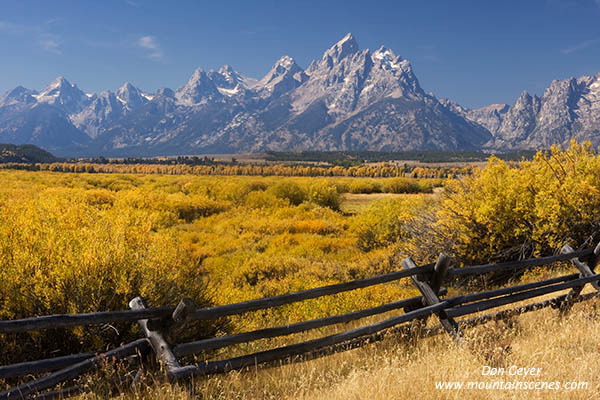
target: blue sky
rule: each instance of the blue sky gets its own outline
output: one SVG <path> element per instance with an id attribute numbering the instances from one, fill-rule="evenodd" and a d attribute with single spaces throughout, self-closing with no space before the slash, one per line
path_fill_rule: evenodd
<path id="1" fill-rule="evenodd" d="M 207 70 L 229 63 L 242 74 L 257 78 L 263 76 L 278 58 L 289 54 L 304 68 L 349 31 L 354 34 L 361 48 L 377 49 L 382 44 L 411 61 L 423 88 L 441 97 L 449 97 L 468 107 L 478 107 L 493 103 L 512 103 L 523 90 L 540 94 L 552 80 L 600 73 L 600 0 L 460 1 L 257 1 L 183 1 L 104 0 L 100 1 L 60 0 L 49 1 L 0 0 L 0 93 L 19 85 L 39 90 L 61 74 L 87 92 L 115 89 L 128 80 L 148 93 L 164 87 L 176 88 L 184 84 L 198 65 Z"/>

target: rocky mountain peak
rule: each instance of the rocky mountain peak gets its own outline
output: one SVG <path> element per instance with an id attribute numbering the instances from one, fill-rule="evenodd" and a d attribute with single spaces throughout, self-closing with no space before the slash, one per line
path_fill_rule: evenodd
<path id="1" fill-rule="evenodd" d="M 38 95 L 34 95 L 34 96 L 38 103 L 45 103 L 57 106 L 67 113 L 79 112 L 82 109 L 90 102 L 90 98 L 74 84 L 71 83 L 61 75 L 52 82 Z"/>
<path id="2" fill-rule="evenodd" d="M 194 71 L 192 75 L 188 81 L 186 85 L 190 85 L 191 86 L 196 84 L 202 81 L 206 77 L 206 73 L 202 67 L 197 67 Z"/>
<path id="3" fill-rule="evenodd" d="M 129 82 L 125 82 L 117 91 L 117 94 L 121 94 L 126 95 L 124 94 L 138 92 L 139 90 L 134 85 Z"/>
<path id="4" fill-rule="evenodd" d="M 229 76 L 233 74 L 237 74 L 237 73 L 230 64 L 226 64 L 219 68 L 218 72 L 225 76 Z"/>
<path id="5" fill-rule="evenodd" d="M 57 96 L 64 92 L 69 93 L 73 91 L 72 89 L 76 88 L 76 85 L 72 85 L 67 79 L 62 76 L 59 76 L 50 83 L 39 95 L 45 97 L 53 96 Z"/>
<path id="6" fill-rule="evenodd" d="M 233 153 L 272 150 L 349 150 L 482 149 L 543 148 L 555 143 L 563 144 L 574 138 L 600 144 L 600 74 L 552 82 L 541 97 L 523 92 L 512 105 L 498 104 L 471 110 L 447 99 L 439 99 L 423 91 L 409 61 L 383 46 L 374 51 L 360 50 L 354 37 L 350 33 L 328 49 L 304 72 L 289 55 L 281 57 L 260 81 L 245 77 L 228 65 L 206 72 L 201 68 L 196 69 L 186 83 L 175 92 L 167 88 L 159 89 L 154 96 L 143 93 L 132 84 L 126 83 L 114 93 L 107 91 L 88 96 L 63 77 L 58 77 L 40 93 L 19 87 L 0 97 L 0 140 L 9 143 L 31 143 L 74 155 L 84 152 L 88 154 L 143 154 L 148 155 L 215 152 Z"/>
<path id="7" fill-rule="evenodd" d="M 390 87 L 395 85 L 391 82 L 395 80 L 401 89 L 395 91 L 396 95 L 416 94 L 423 97 L 424 93 L 421 87 L 409 61 L 405 60 L 400 55 L 395 55 L 393 51 L 382 46 L 371 55 L 375 71 L 379 71 L 379 75 L 384 78 L 391 81 L 386 84 Z"/>
<path id="8" fill-rule="evenodd" d="M 267 74 L 258 82 L 257 86 L 263 90 L 266 90 L 268 95 L 278 95 L 296 88 L 308 79 L 308 77 L 304 71 L 297 65 L 294 59 L 288 56 L 283 56 L 278 60 Z"/>
<path id="9" fill-rule="evenodd" d="M 147 99 L 142 96 L 142 92 L 137 88 L 130 83 L 131 82 L 126 82 L 117 90 L 116 94 L 116 98 L 129 109 L 134 109 L 141 106 L 147 102 Z"/>
<path id="10" fill-rule="evenodd" d="M 274 67 L 275 68 L 281 68 L 285 70 L 290 70 L 295 67 L 297 67 L 295 60 L 291 57 L 286 55 L 284 55 L 277 61 Z"/>
<path id="11" fill-rule="evenodd" d="M 325 103 L 329 114 L 338 119 L 347 113 L 362 109 L 385 98 L 402 98 L 413 101 L 419 101 L 425 99 L 426 95 L 421 88 L 409 62 L 383 46 L 372 53 L 368 50 L 359 50 L 353 35 L 349 34 L 325 52 L 322 59 L 312 63 L 307 72 L 309 79 L 294 94 L 293 108 L 299 112 L 309 106 L 319 99 Z"/>
<path id="12" fill-rule="evenodd" d="M 402 73 L 412 73 L 412 67 L 409 61 L 405 60 L 400 56 L 395 55 L 393 51 L 382 46 L 377 50 L 373 53 L 371 57 L 374 63 L 380 68 L 385 70 L 396 71 Z"/>
<path id="13" fill-rule="evenodd" d="M 37 95 L 37 92 L 26 88 L 22 86 L 17 86 L 17 87 L 7 92 L 4 96 L 0 96 L 0 104 L 5 105 L 15 103 L 22 103 L 31 104 L 37 102 L 33 95 Z"/>
<path id="14" fill-rule="evenodd" d="M 247 78 L 232 68 L 231 65 L 226 64 L 217 71 L 212 70 L 208 72 L 207 76 L 212 80 L 215 85 L 223 94 L 228 95 L 236 94 L 231 90 L 238 88 L 246 88 L 248 85 L 248 78 Z"/>
<path id="15" fill-rule="evenodd" d="M 226 64 L 217 71 L 229 86 L 235 87 L 238 83 L 243 81 L 243 77 L 228 64 Z"/>
<path id="16" fill-rule="evenodd" d="M 262 78 L 260 82 L 269 82 L 278 77 L 287 73 L 291 73 L 293 74 L 299 71 L 303 70 L 298 66 L 293 58 L 288 56 L 282 56 L 273 66 L 269 72 Z"/>
<path id="17" fill-rule="evenodd" d="M 326 51 L 323 56 L 323 59 L 330 57 L 336 60 L 340 60 L 359 51 L 358 43 L 352 34 L 348 32 L 348 34 Z"/>
<path id="18" fill-rule="evenodd" d="M 159 88 L 156 93 L 156 97 L 175 98 L 175 93 L 172 89 L 168 88 Z"/>
<path id="19" fill-rule="evenodd" d="M 63 76 L 59 76 L 53 80 L 47 87 L 44 91 L 50 90 L 63 87 L 69 87 L 74 86 Z"/>
<path id="20" fill-rule="evenodd" d="M 209 100 L 221 97 L 221 95 L 217 87 L 213 81 L 203 69 L 199 67 L 194 72 L 186 84 L 175 92 L 175 96 L 181 104 L 189 106 L 204 103 Z"/>
<path id="21" fill-rule="evenodd" d="M 533 96 L 530 95 L 527 91 L 523 91 L 518 98 L 517 97 L 516 103 L 523 104 L 527 104 L 532 102 Z"/>

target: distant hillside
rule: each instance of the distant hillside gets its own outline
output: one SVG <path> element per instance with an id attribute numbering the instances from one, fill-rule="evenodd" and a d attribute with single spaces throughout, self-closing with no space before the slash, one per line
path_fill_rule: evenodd
<path id="1" fill-rule="evenodd" d="M 0 163 L 8 163 L 12 162 L 27 163 L 47 163 L 60 161 L 61 160 L 48 152 L 34 145 L 24 145 L 4 144 L 0 144 Z"/>

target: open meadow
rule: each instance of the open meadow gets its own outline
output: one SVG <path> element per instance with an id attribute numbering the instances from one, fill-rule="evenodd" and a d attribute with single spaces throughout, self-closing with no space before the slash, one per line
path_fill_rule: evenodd
<path id="1" fill-rule="evenodd" d="M 433 262 L 441 251 L 451 256 L 456 267 L 555 254 L 566 242 L 576 249 L 591 246 L 600 240 L 600 159 L 586 147 L 574 144 L 570 150 L 539 154 L 534 160 L 512 165 L 493 158 L 481 169 L 461 179 L 171 175 L 0 170 L 0 321 L 40 315 L 127 309 L 129 300 L 142 295 L 150 306 L 176 305 L 182 297 L 191 297 L 200 305 L 223 305 L 383 274 L 400 269 L 398 260 L 410 256 L 418 265 Z M 389 337 L 377 344 L 314 361 L 265 370 L 255 369 L 195 380 L 192 386 L 168 386 L 147 374 L 143 388 L 118 392 L 114 396 L 125 398 L 366 398 L 406 398 L 429 392 L 429 398 L 464 398 L 460 391 L 434 389 L 434 380 L 481 379 L 480 369 L 485 365 L 542 367 L 546 380 L 588 380 L 590 388 L 564 394 L 566 398 L 592 398 L 598 394 L 598 379 L 590 372 L 598 369 L 597 301 L 578 304 L 566 319 L 555 318 L 553 309 L 526 315 L 507 325 L 489 324 L 468 332 L 466 348 L 459 348 L 446 335 L 423 340 Z M 380 305 L 419 294 L 407 278 L 394 282 L 194 325 L 186 334 L 195 339 L 303 321 Z M 0 365 L 110 347 L 139 338 L 139 327 L 130 324 L 103 326 L 0 335 Z M 234 346 L 207 354 L 208 359 L 236 356 L 359 326 L 360 322 Z M 537 279 L 543 272 L 537 271 L 523 275 L 498 277 L 493 281 L 451 282 L 449 294 Z M 110 376 L 96 375 L 81 380 L 93 390 L 91 398 L 105 397 Z M 555 276 L 569 266 L 559 263 L 547 276 Z M 490 398 L 487 391 L 472 391 L 472 398 Z M 0 381 L 0 390 L 15 385 L 15 380 Z M 540 398 L 553 398 L 554 392 L 543 392 Z M 551 368 L 558 363 L 564 366 L 564 371 Z M 529 398 L 525 392 L 513 398 Z"/>

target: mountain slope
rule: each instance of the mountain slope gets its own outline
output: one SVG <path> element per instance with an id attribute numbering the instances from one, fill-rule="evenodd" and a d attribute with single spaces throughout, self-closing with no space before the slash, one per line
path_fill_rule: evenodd
<path id="1" fill-rule="evenodd" d="M 554 80 L 540 97 L 523 92 L 513 105 L 494 105 L 474 110 L 470 110 L 446 99 L 442 101 L 448 109 L 457 114 L 488 129 L 493 137 L 484 147 L 495 149 L 526 149 L 547 148 L 554 144 L 566 145 L 572 138 L 579 141 L 588 140 L 595 146 L 600 145 L 600 73 L 594 76 L 584 76 L 578 79 L 572 78 L 561 81 Z"/>
<path id="2" fill-rule="evenodd" d="M 600 85 L 597 76 L 553 82 L 541 98 L 523 93 L 513 105 L 493 105 L 475 110 L 465 108 L 448 99 L 439 99 L 423 91 L 410 63 L 383 46 L 376 50 L 360 49 L 354 35 L 348 34 L 328 49 L 304 71 L 290 56 L 281 57 L 263 78 L 257 80 L 244 76 L 228 65 L 209 71 L 197 68 L 185 85 L 174 91 L 167 87 L 149 95 L 127 82 L 115 92 L 105 91 L 98 94 L 87 94 L 61 76 L 39 93 L 19 86 L 0 97 L 0 141 L 12 143 L 32 143 L 65 155 L 148 155 L 229 152 L 249 152 L 269 150 L 325 150 L 512 149 L 546 147 L 554 143 L 563 143 L 573 138 L 600 141 Z"/>

